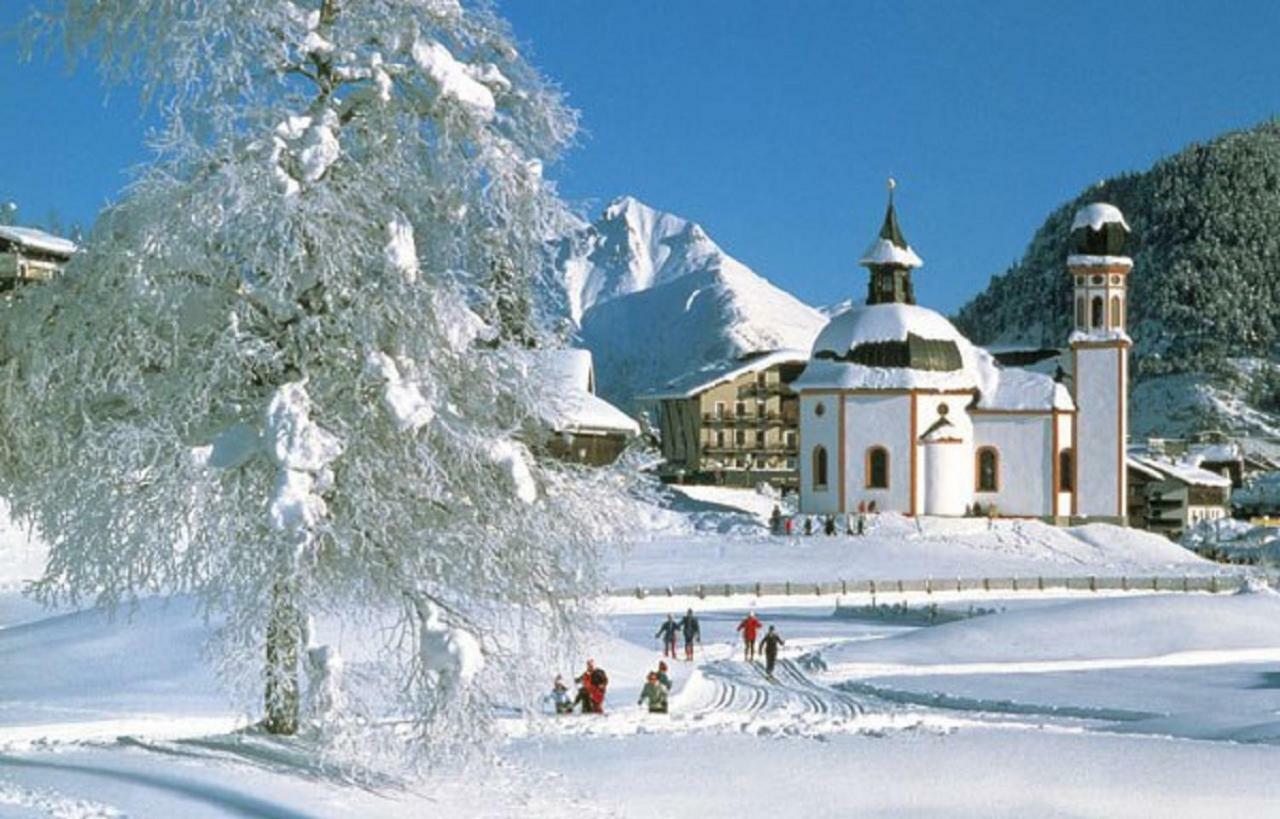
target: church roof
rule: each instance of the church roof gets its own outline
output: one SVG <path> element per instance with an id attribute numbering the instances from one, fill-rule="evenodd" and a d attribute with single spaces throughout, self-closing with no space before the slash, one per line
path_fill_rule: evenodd
<path id="1" fill-rule="evenodd" d="M 900 303 L 888 303 L 853 308 L 835 317 L 815 340 L 809 365 L 793 385 L 794 389 L 974 390 L 978 395 L 978 409 L 1013 410 L 1074 409 L 1068 390 L 1048 376 L 1019 368 L 1002 368 L 990 353 L 971 344 L 944 316 L 928 308 Z"/>
<path id="2" fill-rule="evenodd" d="M 921 267 L 923 263 L 919 256 L 913 251 L 903 235 L 896 216 L 892 195 L 891 194 L 882 226 L 877 237 L 864 252 L 858 263 L 864 266 L 895 266 L 907 268 Z"/>

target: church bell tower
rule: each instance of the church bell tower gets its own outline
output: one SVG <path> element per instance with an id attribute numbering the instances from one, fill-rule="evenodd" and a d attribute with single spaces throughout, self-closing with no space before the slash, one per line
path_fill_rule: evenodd
<path id="1" fill-rule="evenodd" d="M 1072 514 L 1127 523 L 1126 449 L 1128 433 L 1128 356 L 1132 343 L 1127 333 L 1127 279 L 1133 262 L 1125 253 L 1130 229 L 1119 209 L 1105 203 L 1096 203 L 1081 208 L 1074 217 L 1071 235 L 1072 251 L 1067 260 L 1067 273 L 1072 277 L 1074 322 L 1070 342 L 1073 365 L 1073 396 L 1076 409 Z"/>
<path id="2" fill-rule="evenodd" d="M 877 237 L 859 259 L 859 264 L 869 269 L 870 275 L 866 304 L 898 303 L 915 304 L 911 275 L 911 270 L 922 266 L 923 262 L 906 241 L 899 226 L 894 206 L 893 194 L 897 182 L 891 177 L 888 181 L 889 199 L 883 224 Z"/>

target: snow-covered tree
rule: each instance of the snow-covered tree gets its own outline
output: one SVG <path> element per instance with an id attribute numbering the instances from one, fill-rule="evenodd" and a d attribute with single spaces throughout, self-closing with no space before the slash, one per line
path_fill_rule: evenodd
<path id="1" fill-rule="evenodd" d="M 99 61 L 109 79 L 136 79 L 166 117 L 153 160 L 118 206 L 104 213 L 81 254 L 56 283 L 24 291 L 6 315 L 0 411 L 0 490 L 53 546 L 47 572 L 36 588 L 46 599 L 114 605 L 151 593 L 194 593 L 227 622 L 218 643 L 231 669 L 247 670 L 265 692 L 265 728 L 287 734 L 298 727 L 300 664 L 318 681 L 317 710 L 331 710 L 347 700 L 336 688 L 357 674 L 309 640 L 308 617 L 392 611 L 400 626 L 387 651 L 423 737 L 445 722 L 455 731 L 483 722 L 485 692 L 518 668 L 538 633 L 554 643 L 597 584 L 595 545 L 625 507 L 623 472 L 582 470 L 540 457 L 539 390 L 521 362 L 522 349 L 542 339 L 528 288 L 546 238 L 561 226 L 566 211 L 541 172 L 575 134 L 575 115 L 518 52 L 504 23 L 487 10 L 444 0 L 64 0 L 36 22 L 36 36 L 53 36 Z"/>

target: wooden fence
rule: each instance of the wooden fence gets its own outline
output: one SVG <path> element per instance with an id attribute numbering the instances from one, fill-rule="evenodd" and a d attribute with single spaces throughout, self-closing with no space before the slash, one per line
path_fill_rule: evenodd
<path id="1" fill-rule="evenodd" d="M 1007 592 L 1055 590 L 1100 591 L 1203 592 L 1215 593 L 1236 591 L 1246 584 L 1246 576 L 1135 576 L 1013 577 L 893 580 L 840 580 L 820 582 L 709 583 L 672 586 L 636 586 L 609 590 L 609 596 L 644 599 L 650 597 L 696 597 L 700 598 L 744 596 L 817 596 L 863 594 L 923 593 L 927 594 L 970 591 Z"/>

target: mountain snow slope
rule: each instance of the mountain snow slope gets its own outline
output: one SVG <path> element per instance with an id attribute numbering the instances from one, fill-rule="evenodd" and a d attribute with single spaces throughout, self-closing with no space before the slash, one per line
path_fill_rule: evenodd
<path id="1" fill-rule="evenodd" d="M 710 363 L 760 350 L 779 348 L 808 349 L 827 319 L 818 311 L 785 292 L 724 252 L 698 224 L 651 208 L 631 197 L 623 197 L 610 204 L 595 223 L 583 226 L 559 242 L 555 250 L 555 278 L 561 283 L 563 307 L 579 329 L 580 342 L 594 353 L 598 393 L 624 408 L 631 408 L 636 395 L 659 388 L 669 380 Z"/>

